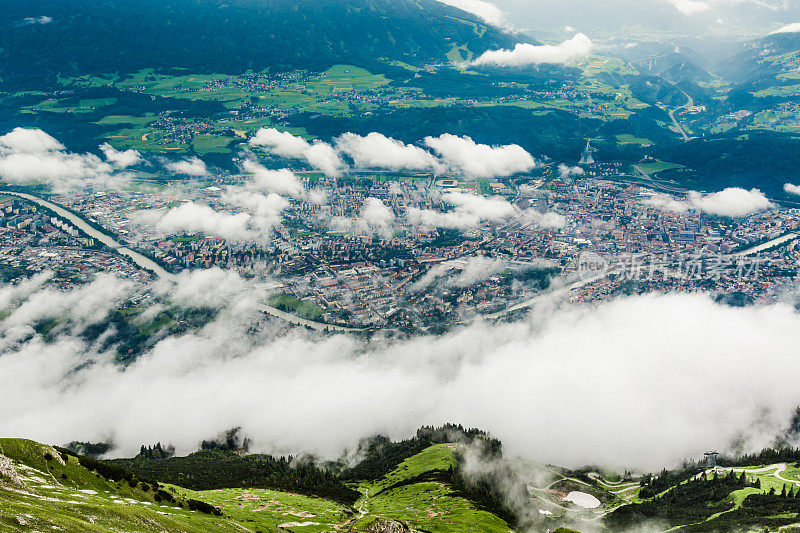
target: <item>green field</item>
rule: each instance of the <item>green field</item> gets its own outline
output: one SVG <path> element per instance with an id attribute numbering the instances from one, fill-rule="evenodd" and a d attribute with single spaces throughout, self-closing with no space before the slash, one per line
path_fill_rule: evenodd
<path id="1" fill-rule="evenodd" d="M 268 300 L 269 305 L 289 313 L 311 320 L 317 320 L 325 311 L 315 303 L 299 299 L 292 295 L 288 294 L 273 295 Z"/>
<path id="2" fill-rule="evenodd" d="M 0 483 L 0 531 L 59 530 L 96 532 L 107 531 L 150 531 L 209 532 L 240 531 L 240 527 L 227 519 L 214 517 L 195 511 L 190 511 L 179 489 L 166 489 L 181 505 L 158 501 L 152 487 L 137 482 L 135 487 L 127 481 L 113 482 L 79 465 L 75 457 L 67 456 L 66 460 L 52 447 L 21 439 L 0 439 L 0 462 L 7 458 L 11 461 L 1 468 Z"/>
<path id="3" fill-rule="evenodd" d="M 300 125 L 289 119 L 272 120 L 275 114 L 291 117 L 310 116 L 339 119 L 397 112 L 430 109 L 443 109 L 460 106 L 481 110 L 514 108 L 538 117 L 559 111 L 580 118 L 608 121 L 626 120 L 649 105 L 636 98 L 627 83 L 615 84 L 608 80 L 636 74 L 622 61 L 611 57 L 591 56 L 572 64 L 580 75 L 565 88 L 577 94 L 569 97 L 555 95 L 511 98 L 481 97 L 465 96 L 455 87 L 447 93 L 439 89 L 430 92 L 424 84 L 415 87 L 414 78 L 399 84 L 383 74 L 376 74 L 355 65 L 335 65 L 322 72 L 296 71 L 275 76 L 269 72 L 247 72 L 240 75 L 171 71 L 166 73 L 147 68 L 129 75 L 99 74 L 59 78 L 60 85 L 78 95 L 81 91 L 115 88 L 124 92 L 171 100 L 221 106 L 228 111 L 211 113 L 212 131 L 180 137 L 171 136 L 169 127 L 153 124 L 160 118 L 151 112 L 132 117 L 126 104 L 124 113 L 117 111 L 112 99 L 82 99 L 78 105 L 47 96 L 36 104 L 26 104 L 24 111 L 30 113 L 49 112 L 91 114 L 93 123 L 106 129 L 100 137 L 119 149 L 131 148 L 149 152 L 182 154 L 191 152 L 199 155 L 229 153 L 259 128 L 278 125 L 286 130 Z M 464 44 L 452 43 L 448 59 L 455 65 L 471 59 L 472 54 Z M 620 135 L 619 143 L 643 146 L 653 141 L 643 136 Z M 467 80 L 486 75 L 456 66 L 443 67 Z M 169 119 L 190 125 L 196 118 L 186 114 L 169 114 Z M 513 82 L 518 89 L 537 89 L 535 84 Z M 260 111 L 238 118 L 240 111 L 253 107 Z M 410 72 L 422 71 L 417 67 L 400 64 L 396 66 Z"/>
<path id="4" fill-rule="evenodd" d="M 635 144 L 643 146 L 648 146 L 654 144 L 650 139 L 644 138 L 638 138 L 633 135 L 629 134 L 619 134 L 615 136 L 617 137 L 618 143 L 622 145 L 629 144 Z"/>
<path id="5" fill-rule="evenodd" d="M 668 170 L 684 168 L 680 165 L 668 162 L 656 161 L 647 162 L 639 163 L 636 166 L 646 173 L 649 174 L 656 174 Z"/>

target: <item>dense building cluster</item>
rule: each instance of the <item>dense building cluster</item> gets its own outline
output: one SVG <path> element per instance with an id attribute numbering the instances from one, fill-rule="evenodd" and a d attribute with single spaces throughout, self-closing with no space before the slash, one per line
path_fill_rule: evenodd
<path id="1" fill-rule="evenodd" d="M 477 315 L 496 314 L 537 297 L 556 275 L 571 282 L 571 299 L 593 301 L 621 294 L 657 291 L 706 291 L 735 302 L 773 299 L 795 278 L 800 257 L 795 240 L 800 220 L 798 211 L 776 208 L 738 219 L 709 215 L 692 206 L 686 194 L 657 192 L 646 187 L 595 177 L 615 170 L 613 164 L 591 163 L 572 173 L 547 168 L 532 176 L 501 180 L 465 181 L 421 174 L 357 173 L 336 179 L 310 175 L 302 179 L 304 187 L 324 194 L 325 203 L 307 197 L 293 198 L 270 234 L 260 239 L 238 242 L 200 233 L 165 234 L 147 223 L 148 214 L 163 213 L 180 204 L 180 191 L 97 193 L 54 198 L 128 241 L 172 271 L 218 267 L 235 270 L 244 276 L 272 280 L 277 294 L 304 304 L 281 304 L 288 310 L 327 323 L 350 326 L 426 328 L 467 320 Z M 5 264 L 39 269 L 60 267 L 57 263 L 91 263 L 93 270 L 110 270 L 132 275 L 131 265 L 108 250 L 91 249 L 92 243 L 31 206 L 14 201 L 3 206 L 4 236 L 10 241 L 12 232 L 28 235 L 3 251 Z M 507 210 L 502 216 L 466 215 L 447 199 L 449 194 L 500 201 Z M 195 201 L 225 209 L 220 192 L 237 180 L 229 176 L 204 189 L 195 189 Z M 605 270 L 589 282 L 581 282 L 586 254 L 595 254 Z M 364 213 L 366 204 L 380 200 L 385 218 L 376 222 Z M 411 215 L 420 211 L 450 216 L 440 225 Z M 69 246 L 69 250 L 55 253 L 42 247 Z"/>

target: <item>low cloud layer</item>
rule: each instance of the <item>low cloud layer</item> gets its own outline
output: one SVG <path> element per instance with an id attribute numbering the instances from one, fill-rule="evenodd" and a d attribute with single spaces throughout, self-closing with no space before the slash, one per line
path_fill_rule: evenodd
<path id="1" fill-rule="evenodd" d="M 695 0 L 666 0 L 671 4 L 675 6 L 675 8 L 685 15 L 692 15 L 706 11 L 710 8 L 709 4 L 703 1 Z"/>
<path id="2" fill-rule="evenodd" d="M 271 152 L 282 157 L 305 160 L 313 167 L 330 176 L 339 176 L 347 166 L 346 160 L 359 170 L 377 169 L 395 171 L 409 171 L 430 172 L 436 174 L 450 173 L 472 179 L 494 177 L 504 177 L 533 169 L 536 165 L 534 158 L 518 144 L 492 146 L 476 143 L 471 137 L 446 134 L 435 137 L 426 137 L 423 142 L 430 151 L 421 146 L 405 143 L 377 132 L 372 132 L 364 136 L 349 132 L 345 133 L 334 139 L 333 145 L 316 140 L 312 145 L 300 137 L 270 128 L 263 128 L 250 140 L 251 145 L 264 147 Z"/>
<path id="3" fill-rule="evenodd" d="M 395 214 L 392 209 L 381 200 L 373 197 L 366 198 L 358 217 L 354 218 L 340 217 L 335 217 L 331 223 L 331 228 L 335 231 L 342 231 L 357 234 L 377 234 L 385 238 L 391 237 L 394 231 Z"/>
<path id="4" fill-rule="evenodd" d="M 706 213 L 719 216 L 738 217 L 748 216 L 757 212 L 773 208 L 774 206 L 759 189 L 746 190 L 739 188 L 727 188 L 721 191 L 705 195 L 695 192 L 690 193 L 690 201 L 693 206 Z"/>
<path id="5" fill-rule="evenodd" d="M 181 161 L 168 162 L 165 164 L 165 168 L 170 171 L 179 174 L 196 177 L 203 177 L 208 175 L 207 164 L 197 157 L 192 157 Z"/>
<path id="6" fill-rule="evenodd" d="M 109 163 L 118 168 L 125 168 L 139 164 L 143 161 L 141 153 L 136 150 L 131 149 L 123 151 L 116 150 L 109 143 L 102 143 L 99 147 Z"/>
<path id="7" fill-rule="evenodd" d="M 784 26 L 773 32 L 773 34 L 788 33 L 800 33 L 800 23 L 793 23 Z"/>
<path id="8" fill-rule="evenodd" d="M 784 186 L 784 191 L 790 194 L 796 195 L 800 195 L 800 185 L 795 185 L 790 183 L 786 183 Z"/>
<path id="9" fill-rule="evenodd" d="M 508 23 L 502 10 L 497 6 L 491 2 L 484 0 L 437 0 L 440 2 L 457 8 L 475 15 L 487 23 L 498 27 L 505 28 L 509 27 Z"/>
<path id="10" fill-rule="evenodd" d="M 272 230 L 281 222 L 283 211 L 289 207 L 289 201 L 279 194 L 262 192 L 246 187 L 228 187 L 222 193 L 220 199 L 225 205 L 225 210 L 218 210 L 206 204 L 189 201 L 165 211 L 144 211 L 133 217 L 137 223 L 151 227 L 165 236 L 181 233 L 202 233 L 207 236 L 223 238 L 232 242 L 239 242 L 270 239 Z"/>
<path id="11" fill-rule="evenodd" d="M 425 144 L 441 157 L 444 163 L 457 173 L 474 178 L 502 177 L 532 170 L 536 166 L 536 162 L 532 156 L 520 146 L 515 144 L 500 146 L 491 146 L 477 143 L 471 138 L 467 136 L 461 137 L 449 134 L 444 134 L 438 137 L 425 137 Z"/>
<path id="12" fill-rule="evenodd" d="M 329 176 L 335 177 L 340 175 L 345 166 L 338 153 L 330 144 L 319 141 L 310 143 L 301 137 L 272 128 L 261 128 L 250 141 L 250 145 L 263 147 L 275 154 L 286 158 L 303 159 L 311 166 Z"/>
<path id="13" fill-rule="evenodd" d="M 147 217 L 141 217 L 139 221 L 152 226 L 157 230 L 167 235 L 171 235 L 184 232 L 189 233 L 201 232 L 207 235 L 219 237 L 235 241 L 239 241 L 250 237 L 251 233 L 248 228 L 250 215 L 245 213 L 230 213 L 217 211 L 209 206 L 192 202 L 186 202 L 163 213 Z"/>
<path id="14" fill-rule="evenodd" d="M 438 280 L 445 279 L 444 286 L 468 287 L 473 285 L 503 271 L 507 268 L 506 262 L 500 259 L 488 258 L 481 256 L 476 256 L 461 260 L 449 261 L 431 268 L 423 277 L 412 286 L 412 291 L 419 291 L 425 289 Z"/>
<path id="15" fill-rule="evenodd" d="M 729 9 L 733 6 L 747 4 L 756 8 L 765 9 L 772 11 L 776 11 L 789 8 L 790 3 L 785 0 L 680 0 L 662 0 L 673 5 L 678 11 L 687 16 L 692 16 L 707 12 L 715 9 L 722 14 L 724 9 Z"/>
<path id="16" fill-rule="evenodd" d="M 248 160 L 243 163 L 243 168 L 249 176 L 248 188 L 263 192 L 271 192 L 290 196 L 296 198 L 302 198 L 305 194 L 305 188 L 295 174 L 287 169 L 272 170 L 264 167 L 253 160 Z"/>
<path id="17" fill-rule="evenodd" d="M 435 210 L 410 207 L 407 212 L 407 219 L 412 224 L 465 230 L 475 228 L 484 222 L 503 222 L 517 214 L 516 208 L 502 197 L 487 197 L 463 193 L 456 192 L 442 194 L 442 201 L 454 208 L 443 212 Z"/>
<path id="18" fill-rule="evenodd" d="M 758 212 L 774 208 L 774 204 L 758 189 L 747 190 L 740 188 L 727 188 L 716 193 L 704 194 L 694 191 L 690 191 L 688 201 L 677 200 L 670 196 L 662 194 L 654 194 L 643 202 L 659 209 L 676 212 L 684 212 L 690 209 L 694 209 L 712 215 L 736 218 L 748 216 Z M 792 192 L 787 188 L 786 188 L 787 192 Z M 790 187 L 788 183 L 786 187 Z"/>
<path id="19" fill-rule="evenodd" d="M 723 451 L 735 440 L 751 451 L 768 444 L 783 430 L 800 398 L 793 369 L 796 347 L 800 341 L 800 317 L 790 305 L 729 309 L 702 295 L 649 295 L 616 300 L 592 306 L 541 307 L 516 324 L 473 324 L 442 336 L 424 336 L 392 342 L 376 338 L 367 342 L 344 336 L 316 336 L 299 329 L 279 336 L 249 334 L 256 312 L 247 306 L 223 311 L 215 321 L 199 331 L 162 340 L 125 370 L 113 364 L 113 353 L 102 353 L 76 336 L 73 329 L 57 330 L 50 344 L 34 334 L 24 337 L 0 356 L 0 375 L 4 375 L 4 398 L 0 405 L 0 434 L 56 443 L 113 439 L 119 455 L 134 455 L 142 443 L 172 442 L 181 454 L 194 450 L 201 440 L 237 425 L 252 439 L 252 450 L 282 453 L 310 451 L 332 459 L 367 435 L 383 433 L 395 438 L 410 436 L 418 426 L 452 421 L 486 429 L 501 439 L 510 455 L 568 466 L 599 464 L 656 469 L 715 448 Z M 182 293 L 207 298 L 219 292 L 212 304 L 254 300 L 261 292 L 233 275 L 218 272 L 186 275 Z M 82 288 L 59 296 L 58 311 L 89 323 L 121 299 L 125 292 L 106 280 L 91 288 L 97 299 L 87 302 Z M 44 293 L 34 285 L 23 291 L 0 287 L 0 300 L 15 306 L 4 323 L 23 327 L 46 311 Z M 165 409 L 143 410 L 142 405 L 163 405 Z M 182 292 L 168 286 L 168 295 Z"/>
<path id="20" fill-rule="evenodd" d="M 583 33 L 579 33 L 572 38 L 557 45 L 534 45 L 526 43 L 518 43 L 513 50 L 504 49 L 487 51 L 472 62 L 473 66 L 522 67 L 547 63 L 554 64 L 563 64 L 575 58 L 588 55 L 594 46 L 590 38 Z"/>
<path id="21" fill-rule="evenodd" d="M 351 158 L 357 168 L 382 168 L 392 170 L 405 170 L 432 171 L 442 168 L 435 157 L 423 149 L 385 136 L 379 133 L 373 132 L 366 136 L 362 136 L 351 133 L 346 133 L 336 139 L 336 145 L 339 150 Z"/>
<path id="22" fill-rule="evenodd" d="M 90 187 L 112 188 L 122 186 L 128 183 L 128 175 L 115 173 L 115 168 L 92 153 L 81 154 L 70 152 L 57 140 L 40 129 L 16 128 L 10 132 L 0 136 L 0 177 L 13 183 L 42 182 L 49 185 L 58 192 L 62 192 Z"/>

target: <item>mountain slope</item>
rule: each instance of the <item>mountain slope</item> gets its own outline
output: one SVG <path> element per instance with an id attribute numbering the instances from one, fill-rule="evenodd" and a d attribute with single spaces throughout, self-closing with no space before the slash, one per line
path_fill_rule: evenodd
<path id="1" fill-rule="evenodd" d="M 0 531 L 48 530 L 89 531 L 178 531 L 182 532 L 263 531 L 278 530 L 312 532 L 339 530 L 372 532 L 420 530 L 453 533 L 469 529 L 502 533 L 510 531 L 506 522 L 454 491 L 448 482 L 457 463 L 454 454 L 456 443 L 433 445 L 407 459 L 386 475 L 372 482 L 362 482 L 358 487 L 364 496 L 352 507 L 324 498 L 248 486 L 197 491 L 139 478 L 109 462 L 81 458 L 54 447 L 23 439 L 0 439 Z M 211 466 L 221 455 L 209 456 Z M 150 463 L 163 463 L 167 459 L 152 459 Z M 227 461 L 221 460 L 217 465 L 225 467 Z"/>
<path id="2" fill-rule="evenodd" d="M 800 63 L 800 33 L 782 33 L 771 35 L 745 43 L 737 54 L 720 66 L 725 76 L 735 82 L 755 87 L 762 86 L 775 83 L 777 77 L 783 74 L 793 78 Z"/>
<path id="3" fill-rule="evenodd" d="M 32 2 L 0 0 L 0 74 L 6 82 L 36 79 L 51 82 L 55 74 L 68 75 L 96 72 L 130 72 L 145 68 L 185 68 L 197 72 L 242 72 L 248 69 L 261 70 L 268 67 L 321 69 L 336 63 L 374 65 L 381 58 L 418 65 L 433 61 L 444 61 L 453 44 L 464 45 L 474 53 L 512 44 L 511 37 L 483 23 L 473 15 L 432 0 L 234 0 L 40 0 Z"/>
<path id="4" fill-rule="evenodd" d="M 0 439 L 0 531 L 24 530 L 111 531 L 162 531 L 195 532 L 242 531 L 239 527 L 223 518 L 191 509 L 189 500 L 174 489 L 130 477 L 116 480 L 110 479 L 81 465 L 77 457 L 61 452 L 53 447 L 22 439 Z"/>

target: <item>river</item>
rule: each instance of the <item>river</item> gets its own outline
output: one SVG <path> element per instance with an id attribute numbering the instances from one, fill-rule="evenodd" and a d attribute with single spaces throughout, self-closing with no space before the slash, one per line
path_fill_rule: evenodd
<path id="1" fill-rule="evenodd" d="M 109 235 L 100 231 L 72 212 L 57 204 L 30 194 L 8 191 L 1 191 L 0 194 L 17 196 L 37 204 L 52 211 L 69 222 L 89 236 L 109 247 L 128 257 L 138 266 L 152 272 L 158 277 L 167 278 L 175 277 L 151 259 L 127 247 Z M 272 316 L 294 324 L 322 331 L 354 332 L 365 331 L 362 329 L 333 325 L 309 320 L 280 310 L 272 306 L 264 304 L 258 304 L 257 309 Z"/>

